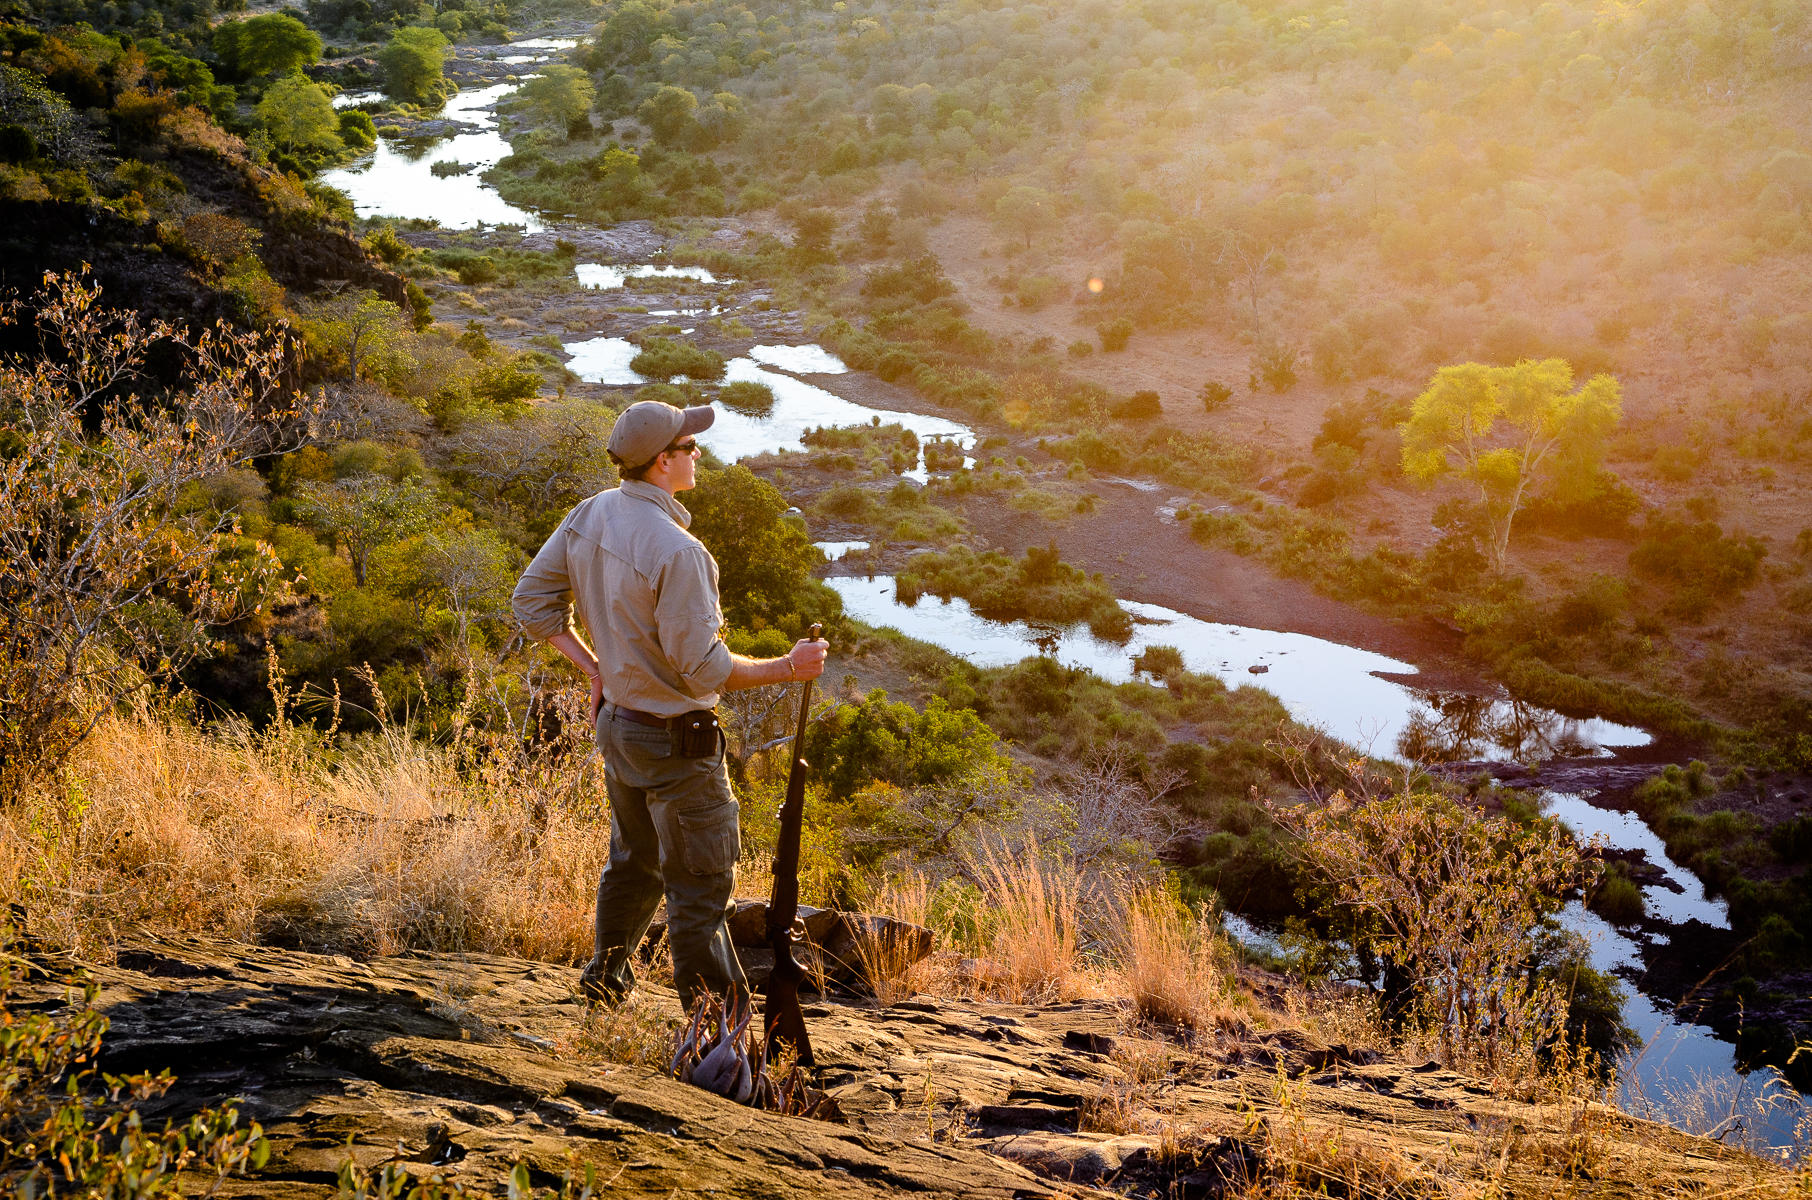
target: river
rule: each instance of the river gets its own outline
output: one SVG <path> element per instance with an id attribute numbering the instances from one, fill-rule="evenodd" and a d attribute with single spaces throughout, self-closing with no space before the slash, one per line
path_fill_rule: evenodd
<path id="1" fill-rule="evenodd" d="M 869 624 L 892 627 L 988 666 L 1046 653 L 1117 682 L 1133 678 L 1132 657 L 1148 645 L 1174 646 L 1191 670 L 1215 675 L 1231 686 L 1254 686 L 1273 692 L 1296 719 L 1381 756 L 1436 760 L 1535 760 L 1603 756 L 1649 743 L 1645 731 L 1601 720 L 1573 718 L 1511 700 L 1417 688 L 1414 665 L 1366 650 L 1295 633 L 1213 623 L 1131 598 L 1123 602 L 1135 624 L 1127 644 L 1096 640 L 1087 630 L 991 621 L 975 616 L 962 600 L 899 603 L 890 577 L 832 577 L 849 615 Z M 360 216 L 434 220 L 456 230 L 500 224 L 538 231 L 543 218 L 505 203 L 479 174 L 511 151 L 493 111 L 496 103 L 520 85 L 519 81 L 461 91 L 445 112 L 470 128 L 447 138 L 411 141 L 383 137 L 372 156 L 322 178 L 350 195 Z M 948 438 L 970 448 L 975 434 L 958 422 L 924 414 L 871 408 L 839 396 L 805 378 L 841 375 L 848 368 L 818 345 L 767 345 L 729 361 L 727 379 L 765 382 L 775 394 L 773 409 L 759 416 L 719 406 L 717 421 L 701 439 L 724 462 L 802 446 L 801 435 L 812 427 L 897 422 L 924 438 Z M 1777 1089 L 1771 1072 L 1739 1072 L 1732 1047 L 1706 1028 L 1678 1022 L 1656 1002 L 1632 986 L 1624 1017 L 1647 1041 L 1643 1052 L 1621 1065 L 1627 1106 L 1687 1123 L 1708 1095 L 1730 1104 Z M 1658 837 L 1633 815 L 1597 806 L 1585 795 L 1548 794 L 1548 809 L 1585 839 L 1598 835 L 1612 848 L 1641 849 L 1672 883 L 1643 889 L 1650 912 L 1672 922 L 1695 920 L 1726 927 L 1723 905 L 1707 898 L 1698 880 L 1668 859 Z M 572 371 L 589 382 L 627 387 L 650 382 L 628 368 L 636 347 L 606 330 L 564 344 Z M 1576 903 L 1566 911 L 1565 923 L 1588 941 L 1595 965 L 1628 976 L 1641 966 L 1634 933 L 1613 927 Z M 579 263 L 574 283 L 589 288 L 618 288 L 629 278 L 675 276 L 696 285 L 729 285 L 701 268 L 642 263 Z M 1784 1144 L 1803 1110 L 1785 1103 L 1754 1115 L 1761 1142 Z M 572 43 L 540 38 L 501 49 L 506 62 L 539 63 Z M 716 304 L 693 297 L 667 315 L 682 317 L 716 312 Z M 1262 940 L 1265 932 L 1231 917 L 1229 929 Z M 465 174 L 434 173 L 438 161 L 475 167 Z M 930 476 L 922 459 L 906 476 L 923 481 Z M 859 545 L 827 544 L 835 556 Z"/>

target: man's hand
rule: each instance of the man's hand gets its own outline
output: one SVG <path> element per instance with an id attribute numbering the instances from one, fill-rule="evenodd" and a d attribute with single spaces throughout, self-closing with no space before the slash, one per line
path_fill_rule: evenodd
<path id="1" fill-rule="evenodd" d="M 589 692 L 590 696 L 589 713 L 592 726 L 595 728 L 604 698 L 601 672 L 590 675 Z"/>
<path id="2" fill-rule="evenodd" d="M 828 652 L 828 642 L 822 639 L 798 641 L 786 657 L 792 672 L 792 678 L 803 681 L 818 678 L 823 672 Z"/>

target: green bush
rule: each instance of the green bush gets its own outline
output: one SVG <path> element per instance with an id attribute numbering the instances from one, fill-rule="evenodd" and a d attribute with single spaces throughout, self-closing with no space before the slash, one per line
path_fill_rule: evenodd
<path id="1" fill-rule="evenodd" d="M 13 1196 L 121 1197 L 141 1200 L 190 1194 L 200 1180 L 214 1183 L 239 1170 L 263 1168 L 271 1149 L 257 1123 L 241 1128 L 236 1107 L 205 1109 L 180 1124 L 169 1120 L 156 1133 L 145 1128 L 138 1106 L 161 1098 L 176 1081 L 170 1073 L 115 1076 L 95 1067 L 110 1021 L 97 1007 L 98 987 L 86 982 L 75 1002 L 51 1006 L 17 1003 L 17 993 L 26 976 L 25 962 L 14 954 L 15 931 L 0 926 L 0 1112 L 6 1119 L 0 1134 L 0 1184 Z"/>
<path id="2" fill-rule="evenodd" d="M 1113 406 L 1110 416 L 1120 420 L 1149 420 L 1158 418 L 1163 414 L 1159 394 L 1151 390 L 1139 390 Z"/>
<path id="3" fill-rule="evenodd" d="M 772 388 L 767 384 L 757 381 L 734 381 L 723 386 L 717 397 L 725 406 L 743 414 L 758 417 L 767 415 L 772 409 L 775 398 Z"/>
<path id="4" fill-rule="evenodd" d="M 722 378 L 725 372 L 725 360 L 721 354 L 692 344 L 664 337 L 649 337 L 642 341 L 639 351 L 630 363 L 631 370 L 649 379 L 664 380 L 679 376 L 701 381 L 713 381 Z"/>
<path id="5" fill-rule="evenodd" d="M 1096 331 L 1100 340 L 1101 348 L 1104 352 L 1117 352 L 1124 351 L 1135 328 L 1132 319 L 1122 316 L 1096 326 Z"/>
<path id="6" fill-rule="evenodd" d="M 1621 869 L 1622 864 L 1618 863 L 1604 873 L 1600 881 L 1588 897 L 1588 907 L 1614 925 L 1631 925 L 1640 921 L 1646 913 L 1645 903 L 1640 887 Z"/>

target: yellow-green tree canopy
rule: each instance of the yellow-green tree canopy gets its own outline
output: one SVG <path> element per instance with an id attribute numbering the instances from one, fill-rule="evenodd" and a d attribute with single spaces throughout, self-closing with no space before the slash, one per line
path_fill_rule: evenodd
<path id="1" fill-rule="evenodd" d="M 256 109 L 258 117 L 275 145 L 286 150 L 336 152 L 343 148 L 339 119 L 325 90 L 301 74 L 292 74 L 279 79 L 268 88 Z"/>
<path id="2" fill-rule="evenodd" d="M 415 102 L 430 100 L 442 81 L 447 38 L 436 29 L 423 26 L 410 26 L 396 30 L 390 42 L 380 50 L 377 56 L 386 76 L 386 91 L 394 97 Z"/>
<path id="3" fill-rule="evenodd" d="M 1414 402 L 1410 419 L 1399 428 L 1403 438 L 1402 461 L 1405 473 L 1427 484 L 1450 474 L 1468 479 L 1476 488 L 1491 529 L 1493 562 L 1501 569 L 1505 563 L 1512 522 L 1538 480 L 1559 494 L 1592 484 L 1609 436 L 1622 416 L 1620 386 L 1614 378 L 1600 373 L 1575 392 L 1573 369 L 1562 359 L 1525 360 L 1507 368 L 1468 363 L 1440 368 L 1429 387 Z"/>
<path id="4" fill-rule="evenodd" d="M 568 65 L 553 64 L 546 67 L 520 89 L 521 98 L 540 123 L 552 126 L 563 132 L 589 113 L 594 97 L 594 88 L 589 75 L 579 68 Z"/>

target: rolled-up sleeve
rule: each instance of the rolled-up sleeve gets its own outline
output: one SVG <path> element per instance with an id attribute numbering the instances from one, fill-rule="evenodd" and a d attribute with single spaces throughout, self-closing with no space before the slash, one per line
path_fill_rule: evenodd
<path id="1" fill-rule="evenodd" d="M 715 563 L 703 546 L 695 543 L 679 550 L 663 567 L 657 586 L 656 618 L 659 643 L 686 692 L 695 697 L 703 697 L 719 692 L 730 676 L 733 664 L 730 652 L 718 634 L 723 622 L 718 600 L 718 575 Z"/>
<path id="2" fill-rule="evenodd" d="M 516 618 L 530 636 L 545 641 L 573 628 L 573 597 L 565 549 L 566 529 L 564 523 L 548 539 L 524 572 L 512 595 L 512 610 Z"/>

